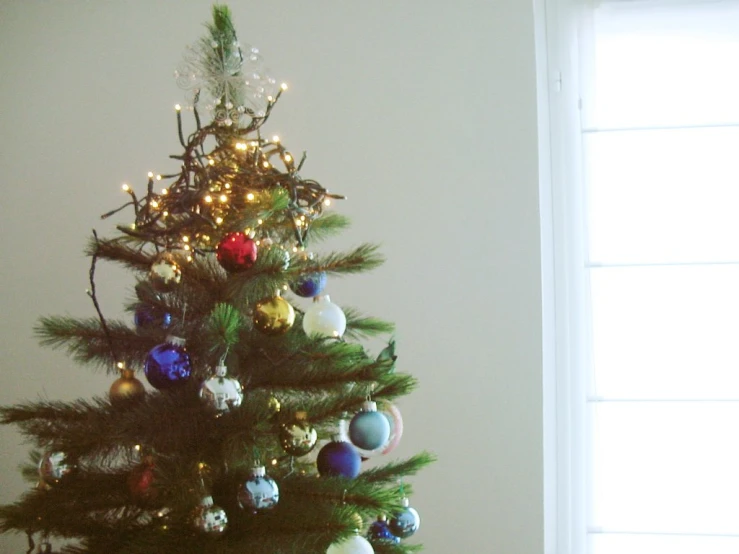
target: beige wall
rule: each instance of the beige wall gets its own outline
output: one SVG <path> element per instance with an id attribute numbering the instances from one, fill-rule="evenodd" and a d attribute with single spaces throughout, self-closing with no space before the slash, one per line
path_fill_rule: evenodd
<path id="1" fill-rule="evenodd" d="M 294 152 L 309 151 L 303 174 L 350 198 L 338 208 L 355 220 L 351 231 L 329 245 L 341 247 L 364 241 L 381 242 L 389 263 L 374 273 L 329 283 L 333 300 L 397 322 L 401 369 L 419 376 L 421 389 L 401 402 L 407 432 L 398 454 L 403 456 L 426 448 L 439 454 L 440 462 L 414 480 L 417 492 L 412 501 L 424 519 L 419 536 L 430 554 L 466 553 L 535 554 L 543 552 L 541 330 L 534 29 L 531 0 L 281 2 L 231 2 L 242 40 L 260 46 L 276 77 L 291 84 L 267 129 L 280 135 Z M 81 253 L 92 227 L 104 235 L 112 227 L 97 216 L 122 202 L 121 182 L 143 186 L 146 172 L 172 169 L 167 154 L 178 152 L 172 106 L 182 98 L 171 76 L 184 46 L 198 37 L 209 14 L 208 1 L 0 0 L 0 141 L 2 249 L 0 271 L 0 404 L 42 397 L 68 399 L 105 393 L 111 379 L 76 366 L 62 354 L 38 348 L 30 331 L 37 317 L 48 314 L 95 315 L 85 293 L 88 263 Z M 15 470 L 27 451 L 14 429 L 0 429 L 0 502 L 10 502 L 26 488 Z M 115 318 L 133 283 L 132 275 L 101 266 L 98 283 L 105 314 Z M 22 552 L 23 537 L 0 537 L 1 552 Z"/>

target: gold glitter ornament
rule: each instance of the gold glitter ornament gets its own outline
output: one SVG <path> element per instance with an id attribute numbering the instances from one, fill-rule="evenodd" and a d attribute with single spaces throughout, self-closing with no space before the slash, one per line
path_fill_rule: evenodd
<path id="1" fill-rule="evenodd" d="M 255 305 L 254 310 L 253 321 L 256 328 L 267 335 L 278 335 L 286 333 L 293 325 L 295 318 L 295 312 L 292 306 L 285 300 L 279 296 L 273 296 L 261 300 Z"/>
<path id="2" fill-rule="evenodd" d="M 109 398 L 113 404 L 122 404 L 129 401 L 141 398 L 145 395 L 145 388 L 141 381 L 136 378 L 133 371 L 129 369 L 123 369 L 120 377 L 112 383 L 109 392 Z"/>

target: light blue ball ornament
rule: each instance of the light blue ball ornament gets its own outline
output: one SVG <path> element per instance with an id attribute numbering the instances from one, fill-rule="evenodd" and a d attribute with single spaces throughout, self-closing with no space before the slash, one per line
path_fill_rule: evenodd
<path id="1" fill-rule="evenodd" d="M 361 449 L 371 451 L 381 448 L 388 443 L 391 431 L 389 422 L 386 416 L 382 413 L 377 411 L 377 403 L 368 401 L 363 404 L 362 411 L 358 412 L 352 419 L 349 426 L 349 438 L 354 445 Z"/>

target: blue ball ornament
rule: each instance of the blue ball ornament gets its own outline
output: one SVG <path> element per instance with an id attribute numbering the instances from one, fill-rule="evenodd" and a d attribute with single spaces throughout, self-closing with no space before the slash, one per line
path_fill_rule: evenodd
<path id="1" fill-rule="evenodd" d="M 182 339 L 169 338 L 167 342 L 154 347 L 148 354 L 144 366 L 144 372 L 150 384 L 158 390 L 168 389 L 182 385 L 187 382 L 191 374 L 191 364 L 190 357 L 185 348 Z"/>
<path id="2" fill-rule="evenodd" d="M 137 328 L 144 330 L 149 329 L 166 329 L 172 324 L 172 315 L 167 311 L 144 304 L 139 304 L 136 308 L 134 314 L 134 322 Z"/>
<path id="3" fill-rule="evenodd" d="M 297 280 L 290 285 L 293 292 L 302 297 L 310 298 L 320 294 L 326 286 L 327 276 L 325 272 L 317 272 L 300 275 Z"/>
<path id="4" fill-rule="evenodd" d="M 377 407 L 375 402 L 365 402 L 363 410 L 357 413 L 352 419 L 349 425 L 349 437 L 352 443 L 358 447 L 364 450 L 372 451 L 382 447 L 389 441 L 391 429 L 390 424 L 386 416 L 382 413 L 377 411 Z"/>
<path id="5" fill-rule="evenodd" d="M 317 458 L 317 465 L 318 471 L 321 476 L 341 476 L 351 479 L 356 478 L 360 471 L 361 457 L 355 446 L 346 441 L 332 441 L 323 446 L 319 452 Z"/>
<path id="6" fill-rule="evenodd" d="M 410 507 L 407 497 L 403 502 L 403 509 L 392 517 L 389 522 L 389 530 L 396 536 L 403 539 L 410 537 L 417 531 L 420 525 L 420 517 L 418 513 L 414 508 Z"/>
<path id="7" fill-rule="evenodd" d="M 385 517 L 382 516 L 370 526 L 368 531 L 367 538 L 372 545 L 385 545 L 390 546 L 400 544 L 400 538 L 394 535 L 391 531 Z"/>

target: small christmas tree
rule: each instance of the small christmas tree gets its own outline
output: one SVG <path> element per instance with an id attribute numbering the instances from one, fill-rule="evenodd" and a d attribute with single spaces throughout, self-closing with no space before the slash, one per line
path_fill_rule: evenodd
<path id="1" fill-rule="evenodd" d="M 77 539 L 61 549 L 68 553 L 323 553 L 412 552 L 421 548 L 402 541 L 417 530 L 420 517 L 407 501 L 412 489 L 404 479 L 432 461 L 428 454 L 363 469 L 361 460 L 390 453 L 402 435 L 402 418 L 393 400 L 413 390 L 414 378 L 395 371 L 395 341 L 374 357 L 357 340 L 392 333 L 392 324 L 335 305 L 323 291 L 328 277 L 370 270 L 382 262 L 375 246 L 364 244 L 347 253 L 311 251 L 314 244 L 347 226 L 347 218 L 323 210 L 338 196 L 300 174 L 306 156 L 296 160 L 278 138 L 266 139 L 261 130 L 284 89 L 264 71 L 258 50 L 238 43 L 228 8 L 215 5 L 207 36 L 188 49 L 175 77 L 188 92 L 194 130 L 186 139 L 181 106 L 175 107 L 182 154 L 174 156 L 181 169 L 172 175 L 150 175 L 145 195 L 123 185 L 129 201 L 103 218 L 131 208 L 134 218 L 111 239 L 91 238 L 90 294 L 97 316 L 88 318 L 47 317 L 36 328 L 45 346 L 64 347 L 80 363 L 100 366 L 116 376 L 107 395 L 69 403 L 42 401 L 1 409 L 2 422 L 15 424 L 38 446 L 25 472 L 36 486 L 15 504 L 0 508 L 0 531 L 26 531 L 31 551 L 50 552 L 52 538 Z M 95 268 L 100 260 L 121 263 L 138 275 L 130 306 L 134 323 L 106 320 L 96 297 Z M 210 124 L 201 123 L 204 108 L 213 116 Z"/>

